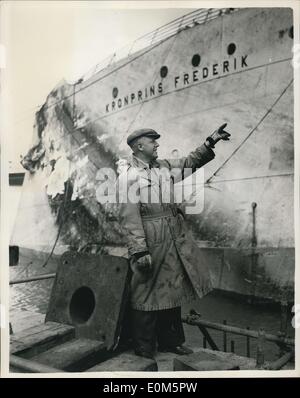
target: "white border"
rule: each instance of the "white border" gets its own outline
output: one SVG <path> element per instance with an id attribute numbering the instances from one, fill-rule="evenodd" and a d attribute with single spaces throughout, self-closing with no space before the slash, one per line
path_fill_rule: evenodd
<path id="1" fill-rule="evenodd" d="M 253 370 L 227 371 L 183 372 L 117 372 L 83 373 L 29 374 L 8 374 L 9 342 L 8 314 L 9 302 L 9 282 L 8 249 L 9 241 L 7 232 L 8 228 L 8 212 L 4 210 L 9 208 L 6 192 L 8 185 L 8 160 L 5 153 L 6 135 L 2 133 L 1 138 L 2 149 L 1 154 L 1 251 L 0 256 L 1 266 L 0 270 L 1 290 L 1 301 L 5 309 L 6 327 L 1 330 L 1 377 L 38 378 L 76 378 L 80 377 L 89 378 L 108 378 L 112 379 L 117 377 L 154 378 L 158 379 L 167 377 L 172 378 L 207 378 L 276 377 L 300 377 L 299 356 L 300 328 L 296 329 L 296 357 L 295 370 L 287 371 L 282 370 L 278 371 Z M 240 1 L 236 0 L 228 1 L 199 1 L 132 1 L 70 2 L 42 2 L 44 7 L 54 6 L 58 8 L 67 6 L 74 7 L 92 7 L 119 9 L 131 9 L 198 8 L 249 7 L 253 8 L 260 7 L 289 7 L 293 9 L 294 15 L 294 43 L 299 45 L 299 25 L 300 5 L 299 1 L 290 0 Z M 296 253 L 295 294 L 295 304 L 300 304 L 300 293 L 298 283 L 300 276 L 299 257 L 300 227 L 299 222 L 300 218 L 299 205 L 299 147 L 300 143 L 299 132 L 300 72 L 298 67 L 295 71 L 294 90 L 294 109 L 295 165 L 294 199 L 295 209 L 295 247 Z M 15 3 L 3 1 L 0 5 L 0 17 L 3 18 L 3 11 L 8 3 Z M 3 94 L 4 90 L 2 88 L 0 110 L 3 116 Z M 1 132 L 5 131 L 5 121 L 0 124 Z M 1 88 L 5 78 L 4 72 L 1 78 Z M 38 2 L 27 2 L 36 6 Z M 0 39 L 3 39 L 3 31 L 1 31 Z M 3 21 L 1 18 L 1 26 Z"/>

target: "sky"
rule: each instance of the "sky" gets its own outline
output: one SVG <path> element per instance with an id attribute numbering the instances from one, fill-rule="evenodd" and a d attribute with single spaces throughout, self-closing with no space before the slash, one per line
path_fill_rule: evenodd
<path id="1" fill-rule="evenodd" d="M 5 64 L 5 69 L 1 69 L 1 89 L 4 100 L 4 121 L 2 125 L 5 136 L 5 151 L 10 164 L 11 171 L 21 171 L 19 166 L 20 154 L 24 155 L 31 146 L 33 134 L 34 115 L 39 106 L 43 104 L 50 91 L 63 79 L 72 82 L 76 80 L 109 55 L 129 44 L 139 37 L 193 10 L 173 1 L 169 5 L 164 2 L 97 2 L 66 1 L 56 2 L 36 1 L 32 2 L 20 1 L 1 2 L 1 41 L 5 47 L 5 60 L 1 59 Z"/>

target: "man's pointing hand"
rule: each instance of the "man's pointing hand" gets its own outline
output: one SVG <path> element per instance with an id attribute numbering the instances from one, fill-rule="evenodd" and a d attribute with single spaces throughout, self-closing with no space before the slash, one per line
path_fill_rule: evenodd
<path id="1" fill-rule="evenodd" d="M 219 128 L 213 132 L 210 137 L 207 138 L 207 141 L 209 141 L 211 147 L 213 148 L 216 143 L 221 140 L 225 140 L 227 141 L 231 135 L 231 134 L 224 130 L 227 125 L 227 123 L 226 123 L 222 125 Z"/>

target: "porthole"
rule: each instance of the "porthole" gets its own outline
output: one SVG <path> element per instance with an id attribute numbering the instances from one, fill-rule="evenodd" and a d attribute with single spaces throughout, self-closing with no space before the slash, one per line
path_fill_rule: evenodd
<path id="1" fill-rule="evenodd" d="M 168 69 L 167 66 L 162 66 L 160 70 L 160 75 L 163 79 L 164 78 L 166 77 L 168 73 Z"/>
<path id="2" fill-rule="evenodd" d="M 235 43 L 230 43 L 227 48 L 227 52 L 229 56 L 230 55 L 234 54 L 236 50 L 236 46 Z"/>
<path id="3" fill-rule="evenodd" d="M 112 93 L 113 98 L 117 98 L 118 94 L 118 88 L 116 87 L 114 87 Z"/>
<path id="4" fill-rule="evenodd" d="M 192 65 L 195 67 L 199 66 L 201 60 L 201 56 L 198 54 L 194 54 L 192 58 Z"/>

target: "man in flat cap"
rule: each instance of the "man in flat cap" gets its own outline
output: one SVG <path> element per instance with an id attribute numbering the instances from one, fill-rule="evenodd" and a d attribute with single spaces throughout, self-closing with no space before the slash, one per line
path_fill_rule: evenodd
<path id="1" fill-rule="evenodd" d="M 184 178 L 184 170 L 189 168 L 193 172 L 213 159 L 215 155 L 212 149 L 219 140 L 229 140 L 230 134 L 225 131 L 226 123 L 206 139 L 205 143 L 197 148 L 186 157 L 175 159 L 158 159 L 157 149 L 159 145 L 157 140 L 161 136 L 153 129 L 138 129 L 128 136 L 127 141 L 133 152 L 132 159 L 125 171 L 119 175 L 120 186 L 126 184 L 127 194 L 132 187 L 136 195 L 135 200 L 128 199 L 119 205 L 121 225 L 125 228 L 128 241 L 128 251 L 132 273 L 130 290 L 131 322 L 135 353 L 140 356 L 153 358 L 156 350 L 161 351 L 168 351 L 183 355 L 192 351 L 183 345 L 185 340 L 181 317 L 181 306 L 184 301 L 189 301 L 207 294 L 212 288 L 204 254 L 197 246 L 185 225 L 183 215 L 176 204 L 174 197 L 174 182 Z M 168 178 L 169 202 L 161 200 L 164 189 L 160 174 L 160 170 L 167 170 L 169 174 Z M 177 175 L 172 172 L 177 169 Z"/>

